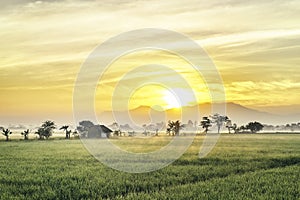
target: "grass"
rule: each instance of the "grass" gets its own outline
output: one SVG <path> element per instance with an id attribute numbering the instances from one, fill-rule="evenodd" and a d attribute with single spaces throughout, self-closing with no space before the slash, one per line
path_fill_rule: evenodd
<path id="1" fill-rule="evenodd" d="M 169 166 L 155 172 L 140 174 L 132 174 L 116 171 L 103 165 L 87 152 L 79 140 L 60 140 L 38 141 L 40 140 L 0 142 L 0 195 L 1 199 L 300 199 L 300 193 L 300 147 L 300 135 L 292 134 L 285 135 L 281 134 L 256 134 L 244 134 L 242 135 L 222 135 L 217 145 L 209 155 L 202 159 L 198 159 L 198 152 L 204 136 L 197 136 L 193 144 L 181 158 Z M 168 143 L 170 137 L 156 137 L 145 140 L 134 138 L 120 138 L 112 141 L 121 147 L 134 152 L 155 150 Z"/>

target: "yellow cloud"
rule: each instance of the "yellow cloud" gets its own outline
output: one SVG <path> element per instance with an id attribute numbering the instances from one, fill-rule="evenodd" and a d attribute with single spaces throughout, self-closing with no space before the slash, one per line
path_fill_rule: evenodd
<path id="1" fill-rule="evenodd" d="M 300 5 L 300 1 L 291 1 L 277 0 L 273 2 L 256 0 L 251 2 L 231 1 L 200 1 L 196 0 L 182 1 L 123 1 L 81 1 L 39 1 L 28 3 L 20 1 L 0 1 L 0 110 L 15 116 L 33 111 L 43 113 L 64 113 L 71 117 L 72 107 L 72 91 L 76 77 L 81 65 L 93 49 L 100 43 L 117 34 L 134 29 L 152 27 L 169 29 L 183 33 L 195 40 L 206 49 L 209 55 L 215 63 L 223 79 L 227 93 L 227 100 L 248 105 L 282 105 L 295 104 L 299 102 L 300 59 L 299 54 L 300 25 L 299 23 L 300 13 L 297 9 Z M 192 87 L 198 102 L 210 101 L 210 95 L 204 80 L 213 77 L 202 77 L 193 71 L 188 64 L 171 54 L 160 52 L 153 53 L 141 52 L 129 55 L 116 62 L 103 78 L 96 93 L 96 101 L 105 95 L 101 109 L 110 108 L 112 94 L 119 79 L 129 70 L 141 65 L 154 63 L 173 67 Z M 162 80 L 172 82 L 173 88 L 183 91 L 182 95 L 186 95 L 186 88 L 176 79 L 176 75 L 165 71 L 148 72 L 146 77 L 141 73 L 133 74 L 128 81 L 128 87 L 132 87 L 138 81 L 145 79 L 156 81 Z M 138 94 L 148 100 L 143 100 L 139 97 L 136 104 L 149 104 L 157 100 L 155 92 L 145 91 Z M 221 85 L 212 85 L 217 92 Z M 107 55 L 119 47 L 107 51 Z M 185 104 L 196 103 L 185 100 Z M 175 44 L 182 48 L 180 42 Z M 124 91 L 129 90 L 124 85 Z M 163 95 L 158 92 L 158 96 Z"/>

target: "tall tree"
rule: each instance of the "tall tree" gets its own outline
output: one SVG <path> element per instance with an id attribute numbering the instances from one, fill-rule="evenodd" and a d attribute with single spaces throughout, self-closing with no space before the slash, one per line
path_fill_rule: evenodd
<path id="1" fill-rule="evenodd" d="M 203 128 L 205 133 L 207 134 L 207 133 L 209 129 L 209 127 L 211 127 L 212 126 L 211 121 L 209 118 L 210 117 L 204 117 L 203 117 L 201 122 L 200 120 L 200 126 Z"/>
<path id="2" fill-rule="evenodd" d="M 24 140 L 28 140 L 28 136 L 30 132 L 30 130 L 28 129 L 26 130 L 22 132 L 21 131 L 21 135 L 25 136 L 24 137 Z"/>
<path id="3" fill-rule="evenodd" d="M 13 133 L 8 129 L 2 129 L 2 134 L 6 137 L 6 141 L 9 141 L 9 135 Z"/>
<path id="4" fill-rule="evenodd" d="M 70 139 L 71 130 L 68 130 L 69 126 L 67 125 L 62 126 L 59 130 L 64 130 L 66 135 L 65 139 L 66 137 L 66 139 Z"/>
<path id="5" fill-rule="evenodd" d="M 218 133 L 220 133 L 220 130 L 221 128 L 227 120 L 228 120 L 230 119 L 226 116 L 223 116 L 217 113 L 215 114 L 212 116 L 211 115 L 212 121 L 212 123 L 215 123 L 217 125 Z"/>

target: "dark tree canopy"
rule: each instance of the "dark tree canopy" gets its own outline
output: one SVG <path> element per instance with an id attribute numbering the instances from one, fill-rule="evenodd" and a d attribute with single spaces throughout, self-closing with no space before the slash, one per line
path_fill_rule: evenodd
<path id="1" fill-rule="evenodd" d="M 79 122 L 79 125 L 85 128 L 90 128 L 94 126 L 94 123 L 90 121 L 86 120 Z"/>
<path id="2" fill-rule="evenodd" d="M 255 121 L 256 122 L 251 122 L 247 124 L 245 128 L 249 130 L 253 133 L 255 133 L 262 130 L 264 126 L 260 123 Z"/>
<path id="3" fill-rule="evenodd" d="M 49 120 L 48 120 L 44 122 L 43 123 L 36 133 L 37 134 L 38 134 L 40 139 L 44 139 L 44 138 L 48 139 L 51 135 L 52 136 L 53 131 L 56 127 L 54 122 Z"/>
<path id="4" fill-rule="evenodd" d="M 79 122 L 79 126 L 77 126 L 77 130 L 79 131 L 81 136 L 87 136 L 87 134 L 90 128 L 95 126 L 94 123 L 88 120 L 84 120 Z"/>

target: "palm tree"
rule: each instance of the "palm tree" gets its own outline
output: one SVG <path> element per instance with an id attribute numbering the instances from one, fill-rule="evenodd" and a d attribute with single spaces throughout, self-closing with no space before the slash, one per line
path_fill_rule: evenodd
<path id="1" fill-rule="evenodd" d="M 64 130 L 66 135 L 66 139 L 69 139 L 70 138 L 71 130 L 68 130 L 69 126 L 65 125 L 63 126 L 58 130 Z"/>
<path id="2" fill-rule="evenodd" d="M 21 131 L 21 135 L 25 136 L 24 137 L 24 140 L 28 140 L 28 136 L 30 132 L 28 128 L 27 130 L 26 130 L 22 132 Z"/>
<path id="3" fill-rule="evenodd" d="M 178 120 L 177 121 L 173 122 L 175 121 L 169 121 L 168 124 L 167 133 L 170 133 L 168 134 L 172 133 L 173 137 L 175 135 L 179 135 L 180 129 L 181 129 L 185 126 L 180 124 L 182 123 Z"/>
<path id="4" fill-rule="evenodd" d="M 9 141 L 9 135 L 13 133 L 8 129 L 2 129 L 3 134 L 2 132 L 2 134 L 6 137 L 6 141 Z"/>

